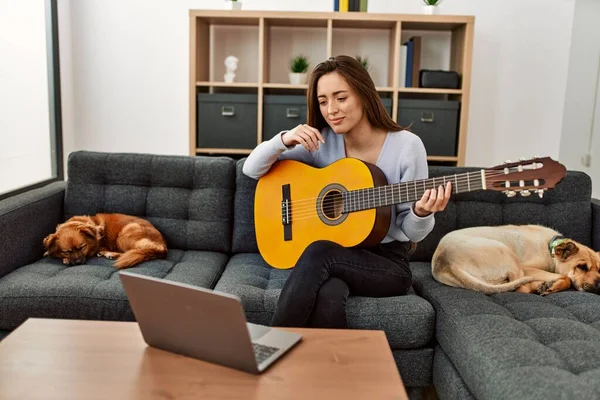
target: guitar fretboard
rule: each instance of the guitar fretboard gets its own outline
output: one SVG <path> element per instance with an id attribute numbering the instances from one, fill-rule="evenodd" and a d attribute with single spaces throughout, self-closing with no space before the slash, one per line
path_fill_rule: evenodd
<path id="1" fill-rule="evenodd" d="M 452 186 L 452 194 L 474 191 L 483 189 L 482 172 L 480 171 L 465 173 L 400 183 L 386 185 L 363 189 L 354 190 L 343 193 L 344 212 L 346 213 L 409 202 L 417 201 L 421 198 L 427 189 L 438 188 L 440 185 L 445 188 L 446 183 L 450 182 Z"/>

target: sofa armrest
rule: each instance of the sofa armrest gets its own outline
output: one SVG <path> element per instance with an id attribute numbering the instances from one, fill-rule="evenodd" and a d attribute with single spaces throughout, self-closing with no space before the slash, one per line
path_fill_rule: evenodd
<path id="1" fill-rule="evenodd" d="M 592 211 L 592 245 L 594 250 L 600 251 L 600 199 L 593 198 L 591 199 Z"/>
<path id="2" fill-rule="evenodd" d="M 59 181 L 0 201 L 0 277 L 4 276 L 18 267 L 34 262 L 43 256 L 44 250 L 42 243 L 44 237 L 54 231 L 63 218 L 63 208 L 66 183 Z"/>

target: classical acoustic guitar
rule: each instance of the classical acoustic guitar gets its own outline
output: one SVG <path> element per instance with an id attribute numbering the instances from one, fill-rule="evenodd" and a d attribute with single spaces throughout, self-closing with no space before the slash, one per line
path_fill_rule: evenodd
<path id="1" fill-rule="evenodd" d="M 277 269 L 288 269 L 293 267 L 304 250 L 313 242 L 319 240 L 330 240 L 346 247 L 376 245 L 386 236 L 391 220 L 391 207 L 397 204 L 418 201 L 426 190 L 451 182 L 453 194 L 485 190 L 500 191 L 511 197 L 519 193 L 524 197 L 537 193 L 541 198 L 545 190 L 552 189 L 566 175 L 566 167 L 548 157 L 506 163 L 490 168 L 476 171 L 393 184 L 388 183 L 382 171 L 376 166 L 354 158 L 343 158 L 323 168 L 316 168 L 295 160 L 282 160 L 275 163 L 257 183 L 254 208 L 255 230 L 259 252 L 268 264 Z"/>

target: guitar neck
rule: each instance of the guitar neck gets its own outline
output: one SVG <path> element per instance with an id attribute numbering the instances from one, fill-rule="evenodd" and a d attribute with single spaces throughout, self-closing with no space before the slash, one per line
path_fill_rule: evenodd
<path id="1" fill-rule="evenodd" d="M 343 194 L 344 208 L 344 212 L 352 212 L 380 207 L 389 206 L 402 203 L 417 201 L 421 198 L 427 189 L 439 188 L 440 184 L 443 188 L 449 181 L 451 184 L 451 193 L 454 194 L 474 191 L 485 190 L 485 174 L 484 170 L 411 181 L 349 191 Z"/>

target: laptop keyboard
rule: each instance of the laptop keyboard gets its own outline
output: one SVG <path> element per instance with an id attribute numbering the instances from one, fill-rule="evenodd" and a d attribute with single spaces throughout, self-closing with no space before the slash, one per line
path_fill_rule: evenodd
<path id="1" fill-rule="evenodd" d="M 253 347 L 256 359 L 258 364 L 262 363 L 264 361 L 273 354 L 279 350 L 279 348 L 264 345 L 256 343 L 253 343 Z"/>

